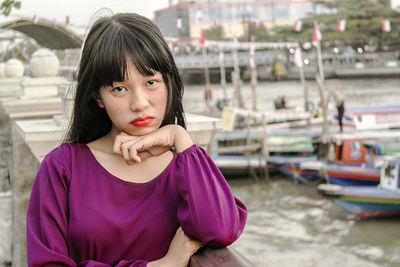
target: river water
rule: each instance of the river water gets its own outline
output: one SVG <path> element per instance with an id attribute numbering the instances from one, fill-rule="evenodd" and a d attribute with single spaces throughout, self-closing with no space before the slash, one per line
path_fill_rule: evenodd
<path id="1" fill-rule="evenodd" d="M 248 209 L 248 220 L 244 231 L 240 238 L 232 246 L 257 266 L 276 267 L 286 266 L 307 267 L 353 267 L 400 266 L 400 218 L 372 219 L 359 219 L 345 210 L 338 204 L 330 199 L 318 194 L 315 185 L 296 184 L 293 180 L 282 175 L 272 176 L 269 183 L 262 181 L 256 181 L 248 177 L 227 180 L 235 195 L 245 203 Z M 400 105 L 400 79 L 348 79 L 344 80 L 328 80 L 324 83 L 327 89 L 333 89 L 342 88 L 346 107 L 389 105 Z M 303 107 L 303 90 L 298 81 L 282 81 L 278 82 L 259 82 L 257 88 L 257 107 L 261 110 L 268 110 L 273 109 L 273 99 L 278 96 L 285 95 L 289 106 Z M 205 110 L 205 105 L 203 101 L 203 86 L 197 85 L 189 85 L 185 87 L 184 106 L 187 113 L 203 114 Z M 309 97 L 314 103 L 318 103 L 319 99 L 318 87 L 315 82 L 308 81 Z M 251 87 L 244 82 L 243 87 L 243 97 L 247 107 L 251 107 Z M 224 95 L 220 85 L 213 84 L 214 101 Z M 233 91 L 232 86 L 228 85 L 228 95 L 232 97 Z"/>

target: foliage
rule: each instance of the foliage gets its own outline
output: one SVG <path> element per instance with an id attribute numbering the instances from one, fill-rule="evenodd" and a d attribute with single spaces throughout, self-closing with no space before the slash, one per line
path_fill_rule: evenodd
<path id="1" fill-rule="evenodd" d="M 246 33 L 245 35 L 247 39 L 244 41 L 249 41 L 250 37 L 250 36 L 254 36 L 254 40 L 257 42 L 264 42 L 268 39 L 269 35 L 266 27 L 261 23 L 259 24 L 257 29 L 254 28 L 254 24 L 249 22 Z"/>
<path id="2" fill-rule="evenodd" d="M 336 10 L 336 14 L 332 14 L 315 16 L 311 16 L 303 20 L 303 28 L 301 32 L 295 32 L 289 27 L 282 27 L 275 29 L 276 33 L 269 39 L 273 41 L 292 41 L 296 40 L 302 43 L 312 41 L 313 33 L 313 23 L 317 22 L 323 37 L 321 45 L 326 47 L 333 46 L 346 46 L 350 45 L 354 48 L 367 46 L 374 47 L 379 50 L 392 49 L 400 49 L 400 13 L 388 7 L 387 1 L 383 0 L 372 1 L 366 0 L 351 1 L 339 0 L 328 2 L 323 1 L 320 3 Z M 386 19 L 391 21 L 391 32 L 383 32 L 381 28 L 381 22 Z M 346 19 L 346 30 L 342 32 L 337 31 L 337 21 L 341 19 Z"/>
<path id="3" fill-rule="evenodd" d="M 214 40 L 222 40 L 224 35 L 224 30 L 222 26 L 217 26 L 219 27 L 211 27 L 204 30 L 205 35 L 207 39 Z"/>
<path id="4" fill-rule="evenodd" d="M 21 5 L 21 1 L 13 0 L 3 0 L 3 1 L 0 7 L 0 11 L 3 15 L 8 16 L 13 8 L 20 9 Z"/>

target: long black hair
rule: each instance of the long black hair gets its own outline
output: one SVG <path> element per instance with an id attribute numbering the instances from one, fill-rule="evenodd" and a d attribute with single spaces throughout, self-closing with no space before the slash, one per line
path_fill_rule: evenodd
<path id="1" fill-rule="evenodd" d="M 161 73 L 168 89 L 168 97 L 166 114 L 161 126 L 175 123 L 185 128 L 184 112 L 182 104 L 183 90 L 183 84 L 171 52 L 159 29 L 151 20 L 134 13 L 120 13 L 115 15 L 98 19 L 91 28 L 85 40 L 77 76 L 75 100 L 70 126 L 64 141 L 74 143 L 89 143 L 107 134 L 111 129 L 112 123 L 106 111 L 98 106 L 95 99 L 99 97 L 99 91 L 102 86 L 111 86 L 113 82 L 123 81 L 126 76 L 128 60 L 132 60 L 139 72 L 144 75 L 151 75 L 157 71 Z"/>

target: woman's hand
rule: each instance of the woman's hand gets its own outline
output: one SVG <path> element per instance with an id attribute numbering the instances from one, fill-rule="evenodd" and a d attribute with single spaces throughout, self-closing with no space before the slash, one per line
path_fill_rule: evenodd
<path id="1" fill-rule="evenodd" d="M 113 149 L 115 153 L 120 155 L 129 163 L 136 163 L 151 157 L 158 156 L 164 153 L 173 147 L 175 148 L 176 152 L 181 152 L 193 144 L 186 130 L 182 127 L 178 125 L 167 125 L 143 136 L 131 136 L 123 132 L 116 137 L 114 142 Z"/>
<path id="2" fill-rule="evenodd" d="M 177 267 L 186 267 L 188 264 L 191 256 L 196 253 L 199 248 L 204 244 L 196 240 L 190 239 L 183 231 L 181 227 L 179 227 L 170 245 L 167 253 L 164 257 L 159 260 L 153 262 L 147 263 L 149 267 L 161 266 L 166 267 L 172 266 Z"/>

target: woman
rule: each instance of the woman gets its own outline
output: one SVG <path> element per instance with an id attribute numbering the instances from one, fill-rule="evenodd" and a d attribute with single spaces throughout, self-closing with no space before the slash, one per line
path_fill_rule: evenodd
<path id="1" fill-rule="evenodd" d="M 110 17 L 99 19 L 92 27 L 85 41 L 78 73 L 75 103 L 71 125 L 65 142 L 47 155 L 42 162 L 33 187 L 27 215 L 27 247 L 28 266 L 186 266 L 190 257 L 202 244 L 217 247 L 228 245 L 235 241 L 243 231 L 246 218 L 246 207 L 233 196 L 223 176 L 204 150 L 193 144 L 185 128 L 182 104 L 183 86 L 173 58 L 158 28 L 149 20 L 137 14 L 117 14 Z"/>

